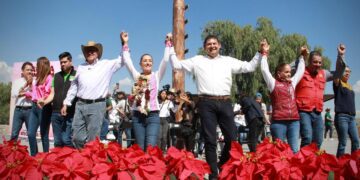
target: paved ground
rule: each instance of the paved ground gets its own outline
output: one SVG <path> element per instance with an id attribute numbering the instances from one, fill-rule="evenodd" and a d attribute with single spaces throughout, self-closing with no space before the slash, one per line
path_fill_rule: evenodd
<path id="1" fill-rule="evenodd" d="M 335 156 L 336 152 L 338 143 L 338 140 L 336 139 L 332 140 L 324 140 L 322 147 L 322 149 L 326 150 L 327 153 L 334 154 Z M 0 136 L 2 137 L 6 137 L 4 138 L 9 139 L 10 136 L 7 133 L 7 129 L 6 131 L 7 125 L 0 125 Z M 348 139 L 346 150 L 347 153 L 350 153 L 351 142 Z M 28 142 L 26 138 L 23 138 L 21 141 L 22 144 L 28 146 Z M 39 139 L 38 142 L 39 149 L 41 152 L 42 148 L 41 142 Z M 243 145 L 244 150 L 247 151 L 248 151 L 248 149 L 247 145 Z M 50 148 L 54 147 L 53 146 L 53 142 L 50 142 Z M 1 139 L 0 143 L 1 145 L 3 141 Z M 127 143 L 122 143 L 125 144 Z"/>

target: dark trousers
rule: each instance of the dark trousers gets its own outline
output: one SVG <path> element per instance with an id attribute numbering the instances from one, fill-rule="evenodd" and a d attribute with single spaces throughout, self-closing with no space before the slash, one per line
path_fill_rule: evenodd
<path id="1" fill-rule="evenodd" d="M 249 145 L 250 152 L 254 152 L 256 151 L 256 147 L 259 141 L 259 138 L 264 128 L 264 123 L 263 118 L 254 118 L 248 122 L 249 132 L 249 142 L 248 147 Z"/>
<path id="2" fill-rule="evenodd" d="M 169 134 L 169 118 L 167 117 L 160 117 L 160 126 L 158 140 L 158 145 L 164 153 L 166 151 L 167 147 L 168 138 Z"/>
<path id="3" fill-rule="evenodd" d="M 54 146 L 57 147 L 65 147 L 63 146 L 73 147 L 72 140 L 72 129 L 71 131 L 73 115 L 63 116 L 59 113 L 61 112 L 53 112 L 51 116 L 51 122 L 53 130 L 54 142 Z"/>
<path id="4" fill-rule="evenodd" d="M 192 126 L 187 126 L 181 125 L 181 127 L 180 131 L 178 131 L 176 144 L 176 148 L 181 149 L 187 148 L 186 149 L 187 151 L 192 152 L 193 152 L 195 144 L 195 134 L 193 128 L 192 130 Z"/>
<path id="5" fill-rule="evenodd" d="M 183 135 L 177 136 L 178 140 L 177 138 L 176 148 L 180 149 L 184 149 L 185 147 L 186 151 L 193 152 L 194 150 L 195 143 L 194 139 L 195 141 L 195 137 L 192 133 L 191 135 Z"/>
<path id="6" fill-rule="evenodd" d="M 264 124 L 263 119 L 261 118 L 254 118 L 248 122 L 249 132 L 249 136 L 248 141 L 249 139 L 248 147 L 249 145 L 250 152 L 254 152 L 256 151 L 256 147 L 258 143 L 259 135 L 260 137 L 262 130 L 263 132 Z"/>
<path id="7" fill-rule="evenodd" d="M 332 125 L 325 125 L 325 131 L 324 138 L 326 138 L 328 131 L 329 133 L 329 137 L 332 138 L 333 130 L 333 129 Z"/>
<path id="8" fill-rule="evenodd" d="M 211 169 L 211 173 L 208 179 L 217 178 L 218 172 L 217 156 L 216 152 L 217 142 L 216 128 L 218 123 L 224 137 L 225 145 L 220 158 L 219 167 L 225 163 L 229 159 L 230 155 L 229 153 L 231 146 L 231 142 L 236 140 L 236 128 L 235 123 L 233 118 L 234 116 L 232 106 L 230 100 L 220 100 L 204 99 L 200 99 L 198 103 L 198 110 L 201 120 L 201 127 L 203 131 L 204 135 L 205 147 L 205 152 L 206 160 L 209 165 Z"/>
<path id="9" fill-rule="evenodd" d="M 117 136 L 117 140 L 118 142 L 121 146 L 121 148 L 123 144 L 122 143 L 123 139 L 122 136 L 125 131 L 126 139 L 126 147 L 129 148 L 132 144 L 132 137 L 135 137 L 133 136 L 132 135 L 132 127 L 128 128 L 129 127 L 123 127 L 120 125 L 118 129 Z M 124 122 L 121 124 L 126 123 L 131 123 L 129 122 Z"/>

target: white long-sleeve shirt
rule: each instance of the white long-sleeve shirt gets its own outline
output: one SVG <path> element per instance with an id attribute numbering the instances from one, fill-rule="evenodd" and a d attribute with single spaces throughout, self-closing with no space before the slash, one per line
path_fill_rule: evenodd
<path id="1" fill-rule="evenodd" d="M 86 62 L 78 66 L 77 71 L 75 78 L 72 82 L 64 102 L 65 105 L 71 106 L 72 101 L 76 96 L 83 99 L 89 99 L 94 100 L 100 98 L 105 98 L 108 93 L 109 88 L 109 84 L 113 74 L 119 69 L 123 66 L 123 61 L 121 55 L 117 59 L 111 60 L 96 60 L 92 65 Z"/>
<path id="2" fill-rule="evenodd" d="M 169 54 L 169 47 L 166 47 L 165 49 L 163 58 L 160 63 L 158 70 L 154 72 L 151 72 L 151 77 L 149 81 L 149 85 L 150 95 L 149 105 L 150 111 L 154 111 L 159 110 L 159 104 L 158 100 L 157 95 L 159 88 L 159 83 L 163 77 L 165 73 L 166 69 L 166 63 L 168 62 Z M 139 77 L 141 75 L 139 71 L 136 70 L 131 59 L 130 52 L 128 51 L 124 51 L 123 54 L 123 59 L 124 63 L 129 71 L 132 78 L 136 81 Z M 145 97 L 144 95 L 140 98 L 142 98 L 141 103 L 141 107 L 145 107 Z M 135 106 L 135 102 L 132 108 L 136 109 Z"/>
<path id="3" fill-rule="evenodd" d="M 255 70 L 259 62 L 261 56 L 258 52 L 250 62 L 242 61 L 232 57 L 220 55 L 212 59 L 207 56 L 199 55 L 193 57 L 188 59 L 182 60 L 178 60 L 175 53 L 174 48 L 171 48 L 170 53 L 170 57 L 171 63 L 174 69 L 182 70 L 186 70 L 187 72 L 192 73 L 195 77 L 196 84 L 198 91 L 197 93 L 200 94 L 212 95 L 217 96 L 230 95 L 231 91 L 232 81 L 232 74 L 244 73 L 251 72 Z"/>
<path id="4" fill-rule="evenodd" d="M 160 104 L 159 105 L 159 117 L 170 117 L 170 110 L 174 112 L 176 111 L 176 107 L 174 105 L 172 101 L 166 100 L 164 101 Z"/>
<path id="5" fill-rule="evenodd" d="M 272 75 L 269 70 L 269 66 L 267 61 L 267 57 L 261 59 L 261 71 L 264 79 L 271 94 L 271 91 L 272 93 L 275 87 L 275 79 Z M 305 69 L 305 64 L 304 60 L 302 56 L 300 56 L 299 62 L 296 73 L 295 73 L 291 79 L 291 83 L 294 89 L 301 79 L 304 73 Z"/>
<path id="6" fill-rule="evenodd" d="M 13 82 L 13 87 L 11 92 L 11 96 L 16 98 L 15 106 L 30 107 L 32 106 L 32 102 L 31 97 L 29 98 L 28 99 L 25 95 L 20 97 L 18 96 L 21 88 L 28 82 L 23 78 L 23 77 L 18 79 Z M 26 92 L 30 92 L 31 90 L 31 86 L 27 86 L 24 90 Z"/>
<path id="7" fill-rule="evenodd" d="M 244 114 L 237 114 L 234 116 L 234 120 L 237 126 L 246 126 L 246 122 Z M 235 103 L 237 104 L 234 104 L 233 111 L 236 112 L 241 110 L 241 105 L 239 103 Z"/>

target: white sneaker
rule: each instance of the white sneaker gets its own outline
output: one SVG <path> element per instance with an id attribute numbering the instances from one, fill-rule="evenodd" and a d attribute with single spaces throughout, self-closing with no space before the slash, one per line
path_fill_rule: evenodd
<path id="1" fill-rule="evenodd" d="M 113 132 L 110 131 L 106 136 L 106 139 L 111 140 L 115 140 L 116 138 L 113 133 Z"/>
<path id="2" fill-rule="evenodd" d="M 107 140 L 101 140 L 100 142 L 104 144 L 108 144 L 110 142 Z"/>

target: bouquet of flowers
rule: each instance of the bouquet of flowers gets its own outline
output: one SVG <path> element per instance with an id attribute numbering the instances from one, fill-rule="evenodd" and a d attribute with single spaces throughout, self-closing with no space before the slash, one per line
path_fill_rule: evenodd
<path id="1" fill-rule="evenodd" d="M 149 109 L 150 92 L 148 80 L 146 76 L 144 75 L 140 75 L 133 87 L 132 90 L 132 92 L 128 99 L 132 104 L 135 103 L 135 105 L 139 112 L 143 113 L 143 114 L 147 115 L 150 110 Z M 144 103 L 144 107 L 142 107 L 142 102 L 144 96 L 145 101 Z"/>

